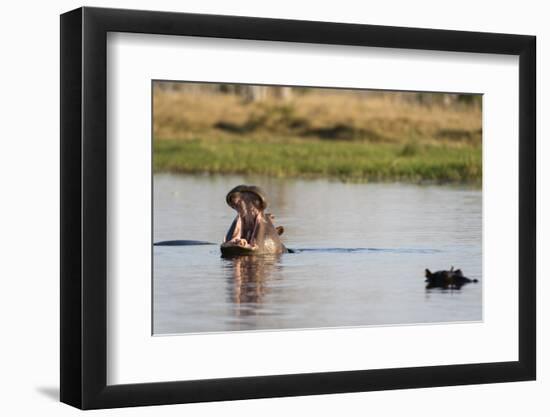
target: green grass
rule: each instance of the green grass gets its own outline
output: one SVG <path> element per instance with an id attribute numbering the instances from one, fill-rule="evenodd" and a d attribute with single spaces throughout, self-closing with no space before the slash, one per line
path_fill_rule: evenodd
<path id="1" fill-rule="evenodd" d="M 481 184 L 482 168 L 481 145 L 420 144 L 416 142 L 398 143 L 381 143 L 326 140 L 313 138 L 265 137 L 261 138 L 240 136 L 217 138 L 207 135 L 185 140 L 166 139 L 154 141 L 154 171 L 159 172 L 238 174 L 257 174 L 281 177 L 304 177 L 308 178 L 325 177 L 357 182 L 379 181 L 444 182 Z"/>

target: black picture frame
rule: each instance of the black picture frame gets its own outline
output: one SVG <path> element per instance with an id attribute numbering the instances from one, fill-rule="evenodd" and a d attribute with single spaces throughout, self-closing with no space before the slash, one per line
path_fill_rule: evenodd
<path id="1" fill-rule="evenodd" d="M 83 7 L 61 15 L 61 277 L 61 375 L 61 401 L 82 409 L 104 408 L 322 394 L 532 380 L 536 378 L 536 60 L 536 38 L 532 36 L 274 19 L 96 8 Z M 107 347 L 106 338 L 107 320 L 106 249 L 107 241 L 106 44 L 107 32 L 121 32 L 329 44 L 515 55 L 519 56 L 519 271 L 519 361 L 505 362 L 281 375 L 119 385 L 106 385 Z"/>

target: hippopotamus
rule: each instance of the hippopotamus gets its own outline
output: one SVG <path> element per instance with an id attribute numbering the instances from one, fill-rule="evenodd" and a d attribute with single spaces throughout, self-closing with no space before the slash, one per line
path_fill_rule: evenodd
<path id="1" fill-rule="evenodd" d="M 276 228 L 272 223 L 273 215 L 266 213 L 267 201 L 264 193 L 259 187 L 252 185 L 239 185 L 229 191 L 226 197 L 226 203 L 238 213 L 230 227 L 221 246 L 222 256 L 259 255 L 275 255 L 289 252 L 279 237 L 285 231 L 281 226 Z"/>
<path id="2" fill-rule="evenodd" d="M 428 269 L 425 269 L 425 275 L 427 284 L 426 289 L 437 288 L 437 287 L 445 289 L 460 289 L 464 285 L 468 283 L 476 283 L 479 281 L 476 279 L 472 279 L 465 277 L 460 269 L 454 270 L 454 266 L 450 268 L 452 269 L 448 270 L 437 271 L 433 273 Z"/>

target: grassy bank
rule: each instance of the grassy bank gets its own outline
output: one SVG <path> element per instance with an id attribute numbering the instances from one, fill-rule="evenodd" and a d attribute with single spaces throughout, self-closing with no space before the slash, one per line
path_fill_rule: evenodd
<path id="1" fill-rule="evenodd" d="M 455 102 L 451 105 L 438 101 L 427 105 L 424 96 L 420 101 L 417 93 L 402 93 L 370 94 L 354 92 L 336 93 L 312 89 L 306 93 L 295 92 L 290 100 L 265 99 L 258 102 L 247 101 L 237 95 L 180 92 L 155 89 L 153 99 L 154 168 L 156 172 L 260 174 L 282 177 L 323 177 L 336 178 L 346 181 L 365 181 L 462 182 L 480 184 L 482 172 L 481 145 L 481 106 Z"/>
<path id="2" fill-rule="evenodd" d="M 329 177 L 349 181 L 380 181 L 388 180 L 481 183 L 481 148 L 472 146 L 466 147 L 411 143 L 401 144 L 387 143 L 367 144 L 359 142 L 326 141 L 319 139 L 304 140 L 299 138 L 272 138 L 260 140 L 253 138 L 225 138 L 220 140 L 197 137 L 189 140 L 159 140 L 154 142 L 154 170 L 185 173 L 209 173 L 260 174 L 281 177 Z"/>

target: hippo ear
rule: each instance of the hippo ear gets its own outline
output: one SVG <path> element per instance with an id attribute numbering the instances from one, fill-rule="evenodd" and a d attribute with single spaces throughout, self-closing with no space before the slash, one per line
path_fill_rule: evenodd
<path id="1" fill-rule="evenodd" d="M 284 232 L 284 228 L 283 226 L 279 226 L 275 228 L 277 232 L 278 235 L 282 235 Z"/>
<path id="2" fill-rule="evenodd" d="M 430 270 L 426 268 L 425 271 L 425 276 L 426 278 L 430 278 L 432 275 L 431 271 Z"/>

